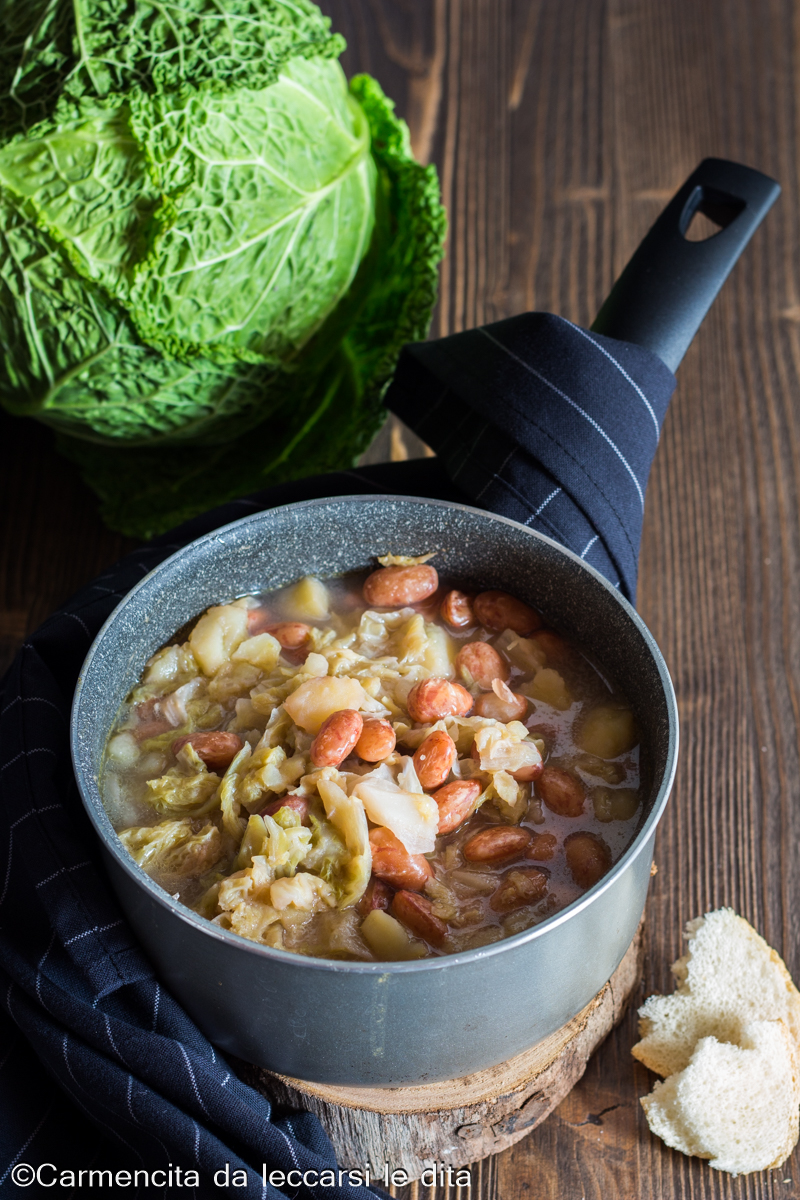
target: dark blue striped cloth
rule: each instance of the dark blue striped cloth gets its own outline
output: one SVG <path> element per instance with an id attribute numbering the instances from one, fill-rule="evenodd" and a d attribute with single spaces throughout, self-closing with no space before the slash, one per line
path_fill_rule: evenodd
<path id="1" fill-rule="evenodd" d="M 516 520 L 560 542 L 606 576 L 634 603 L 646 485 L 665 413 L 676 382 L 673 373 L 654 355 L 645 349 L 580 329 L 562 318 L 544 313 L 529 313 L 435 341 L 405 347 L 385 403 L 440 455 L 451 479 L 476 504 Z"/>

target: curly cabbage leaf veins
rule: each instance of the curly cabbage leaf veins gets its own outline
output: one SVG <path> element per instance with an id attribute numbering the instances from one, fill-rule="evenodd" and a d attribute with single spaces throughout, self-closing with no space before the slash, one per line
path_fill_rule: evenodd
<path id="1" fill-rule="evenodd" d="M 188 0 L 175 4 L 88 0 L 8 0 L 0 14 L 0 399 L 11 412 L 35 416 L 59 428 L 109 510 L 123 488 L 128 507 L 151 508 L 129 531 L 153 533 L 152 510 L 172 504 L 171 519 L 252 486 L 304 471 L 299 460 L 330 417 L 358 437 L 371 431 L 379 393 L 403 341 L 424 333 L 434 295 L 434 269 L 441 252 L 443 221 L 434 174 L 412 161 L 406 130 L 373 80 L 359 76 L 349 87 L 337 59 L 345 44 L 310 0 Z M 204 473 L 203 504 L 185 490 L 198 472 L 197 447 L 229 445 L 236 458 Z M 237 453 L 237 437 L 268 419 L 272 425 L 259 458 Z M 74 439 L 123 447 L 128 459 L 111 459 L 95 446 L 76 450 Z M 135 476 L 162 483 L 154 496 L 129 485 Z M 145 456 L 164 445 L 172 450 L 159 461 Z"/>

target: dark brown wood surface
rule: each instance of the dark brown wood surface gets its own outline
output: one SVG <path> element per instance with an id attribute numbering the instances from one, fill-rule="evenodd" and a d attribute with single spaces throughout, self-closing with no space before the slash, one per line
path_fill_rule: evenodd
<path id="1" fill-rule="evenodd" d="M 726 156 L 762 169 L 782 182 L 784 194 L 740 262 L 683 362 L 648 492 L 638 605 L 672 668 L 680 706 L 683 744 L 674 795 L 660 830 L 648 912 L 648 947 L 641 995 L 670 988 L 669 964 L 680 953 L 684 921 L 728 903 L 754 924 L 800 977 L 800 272 L 797 173 L 800 7 L 789 0 L 325 0 L 323 6 L 349 40 L 345 67 L 375 73 L 409 122 L 418 156 L 437 163 L 451 224 L 435 335 L 534 308 L 547 309 L 587 325 L 622 266 L 665 202 L 704 155 Z M 473 1169 L 472 1200 L 746 1199 L 800 1196 L 798 1153 L 778 1172 L 734 1179 L 668 1150 L 649 1133 L 638 1102 L 653 1080 L 630 1056 L 636 1021 L 632 1012 L 596 1054 L 584 1079 L 550 1119 L 521 1144 Z M 55 453 L 46 430 L 1 416 L 0 652 L 8 662 L 14 647 L 55 605 L 120 555 L 126 542 L 102 528 L 91 496 Z M 456 1189 L 406 1188 L 406 1197 L 455 1200 Z"/>

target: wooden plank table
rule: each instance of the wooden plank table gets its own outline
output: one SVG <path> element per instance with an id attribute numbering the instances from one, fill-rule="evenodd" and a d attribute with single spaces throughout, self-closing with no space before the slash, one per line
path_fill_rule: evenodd
<path id="1" fill-rule="evenodd" d="M 800 43 L 800 8 L 786 0 L 326 0 L 323 5 L 349 40 L 346 69 L 374 72 L 409 121 L 418 156 L 438 163 L 451 229 L 434 335 L 534 308 L 547 309 L 587 325 L 623 264 L 667 199 L 707 154 L 732 158 L 760 168 L 780 180 L 785 192 L 734 272 L 681 367 L 648 492 L 638 604 L 674 674 L 682 722 L 682 747 L 676 787 L 656 844 L 658 867 L 648 903 L 648 951 L 640 996 L 671 988 L 669 964 L 680 952 L 684 921 L 726 903 L 750 919 L 800 977 L 800 366 L 800 275 L 796 149 L 798 109 L 794 87 Z M 749 1200 L 800 1196 L 798 1154 L 779 1172 L 734 1179 L 664 1148 L 648 1131 L 638 1101 L 653 1079 L 629 1057 L 636 1024 L 632 1012 L 596 1054 L 585 1077 L 552 1117 L 518 1146 L 473 1169 L 472 1200 L 669 1200 L 673 1197 Z M 1 416 L 3 467 L 0 485 L 0 654 L 7 663 L 15 646 L 53 607 L 121 554 L 129 544 L 102 528 L 91 496 L 53 449 L 50 434 L 30 423 Z M 455 1189 L 414 1186 L 399 1194 L 426 1200 L 455 1200 Z"/>

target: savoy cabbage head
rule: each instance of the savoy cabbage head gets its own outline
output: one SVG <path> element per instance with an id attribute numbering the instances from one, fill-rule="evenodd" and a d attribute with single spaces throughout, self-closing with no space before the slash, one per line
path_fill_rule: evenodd
<path id="1" fill-rule="evenodd" d="M 348 85 L 337 59 L 344 44 L 310 0 L 188 0 L 158 3 L 106 0 L 0 0 L 0 399 L 9 411 L 43 420 L 58 430 L 60 443 L 101 497 L 108 523 L 127 532 L 148 536 L 201 509 L 256 487 L 353 461 L 380 421 L 380 396 L 403 342 L 425 335 L 445 228 L 434 171 L 413 162 L 406 129 L 373 79 L 359 75 Z"/>

